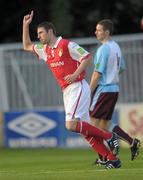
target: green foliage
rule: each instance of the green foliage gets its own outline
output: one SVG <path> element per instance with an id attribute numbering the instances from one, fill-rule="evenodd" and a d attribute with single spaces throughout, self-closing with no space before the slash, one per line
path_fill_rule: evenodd
<path id="1" fill-rule="evenodd" d="M 31 35 L 33 40 L 37 40 L 36 37 L 36 32 L 35 28 L 37 24 L 43 21 L 51 21 L 55 24 L 58 34 L 68 38 L 77 37 L 85 37 L 94 36 L 95 27 L 98 20 L 100 20 L 104 18 L 108 18 L 112 19 L 115 25 L 115 34 L 125 34 L 142 32 L 142 29 L 140 27 L 140 21 L 143 15 L 143 0 L 111 0 L 107 1 L 103 0 L 58 0 L 40 0 L 22 1 L 18 0 L 5 2 L 4 0 L 1 0 L 1 4 L 4 4 L 0 6 L 1 18 L 1 25 L 0 42 L 14 42 L 21 41 L 22 22 L 23 16 L 30 12 L 33 8 L 35 14 L 34 19 L 31 25 Z M 2 12 L 5 10 L 5 13 Z"/>
<path id="2" fill-rule="evenodd" d="M 55 25 L 58 33 L 60 35 L 62 34 L 64 36 L 70 36 L 72 29 L 72 14 L 70 12 L 71 3 L 70 2 L 72 1 L 64 0 L 52 0 L 51 4 L 50 8 L 51 6 L 51 17 L 52 21 Z"/>

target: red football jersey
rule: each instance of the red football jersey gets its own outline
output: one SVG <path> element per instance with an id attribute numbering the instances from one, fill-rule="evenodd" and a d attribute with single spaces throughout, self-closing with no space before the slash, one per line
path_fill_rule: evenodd
<path id="1" fill-rule="evenodd" d="M 37 44 L 33 46 L 34 51 L 39 57 L 39 59 L 43 59 L 47 64 L 51 70 L 58 82 L 58 83 L 61 87 L 63 89 L 69 85 L 64 79 L 64 77 L 70 74 L 73 74 L 76 70 L 80 64 L 81 61 L 85 58 L 90 55 L 90 54 L 76 43 L 70 41 L 66 39 L 62 39 L 60 36 L 57 41 L 53 47 L 51 47 L 47 45 Z M 85 71 L 84 71 L 77 77 L 76 81 L 80 81 L 80 80 L 84 79 L 85 75 Z"/>

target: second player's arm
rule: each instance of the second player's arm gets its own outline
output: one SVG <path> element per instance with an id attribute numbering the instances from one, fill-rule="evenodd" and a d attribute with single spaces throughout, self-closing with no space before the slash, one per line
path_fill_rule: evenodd
<path id="1" fill-rule="evenodd" d="M 101 74 L 99 72 L 95 71 L 94 71 L 91 78 L 90 84 L 91 94 L 93 93 L 98 84 L 99 78 L 100 80 Z"/>

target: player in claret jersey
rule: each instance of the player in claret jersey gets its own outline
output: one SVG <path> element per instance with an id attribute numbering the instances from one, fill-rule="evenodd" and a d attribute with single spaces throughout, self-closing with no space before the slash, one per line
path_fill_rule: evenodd
<path id="1" fill-rule="evenodd" d="M 90 124 L 89 110 L 90 100 L 90 89 L 88 84 L 85 79 L 85 68 L 89 65 L 91 60 L 91 54 L 74 42 L 56 36 L 56 31 L 54 25 L 51 23 L 46 21 L 38 25 L 37 30 L 38 39 L 40 40 L 41 44 L 32 44 L 29 33 L 29 26 L 32 21 L 33 17 L 33 10 L 31 13 L 24 16 L 23 21 L 23 46 L 24 50 L 32 52 L 37 54 L 39 58 L 44 60 L 52 72 L 63 92 L 63 97 L 66 115 L 65 120 L 66 118 L 65 124 L 67 129 L 76 133 L 79 133 L 85 138 L 95 151 L 99 153 L 104 157 L 109 160 L 114 164 L 113 168 L 117 168 L 121 167 L 121 161 L 115 156 L 111 150 L 118 152 L 119 151 L 119 147 L 117 139 L 116 134 L 104 131 L 99 129 L 95 127 Z M 110 149 L 107 148 L 103 143 L 103 138 L 109 145 Z"/>
<path id="2" fill-rule="evenodd" d="M 97 50 L 95 55 L 94 58 L 94 70 L 91 78 L 90 85 L 91 92 L 92 96 L 91 104 L 90 108 L 91 124 L 95 125 L 102 129 L 107 130 L 108 130 L 109 126 L 111 122 L 113 112 L 118 99 L 119 93 L 119 77 L 121 73 L 125 70 L 125 64 L 122 52 L 120 47 L 117 42 L 114 41 L 112 37 L 113 31 L 113 26 L 114 28 L 113 22 L 109 19 L 104 19 L 100 21 L 96 25 L 95 29 L 95 33 L 97 40 L 101 43 Z M 110 130 L 117 134 L 119 137 L 121 139 L 128 143 L 131 151 L 131 160 L 134 160 L 139 154 L 140 140 L 136 139 L 138 138 L 133 138 L 121 128 L 118 124 L 112 123 L 111 127 L 110 125 Z M 96 160 L 95 164 L 99 164 L 106 159 L 99 154 L 100 158 Z"/>

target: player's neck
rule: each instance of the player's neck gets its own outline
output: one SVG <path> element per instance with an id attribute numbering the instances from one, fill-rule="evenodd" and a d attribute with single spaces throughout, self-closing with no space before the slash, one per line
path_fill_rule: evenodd
<path id="1" fill-rule="evenodd" d="M 112 39 L 111 36 L 106 37 L 101 43 L 104 44 L 111 40 Z"/>
<path id="2" fill-rule="evenodd" d="M 49 46 L 51 47 L 55 47 L 54 46 L 57 40 L 57 37 L 55 36 L 54 35 L 51 39 L 50 43 L 49 41 Z"/>

